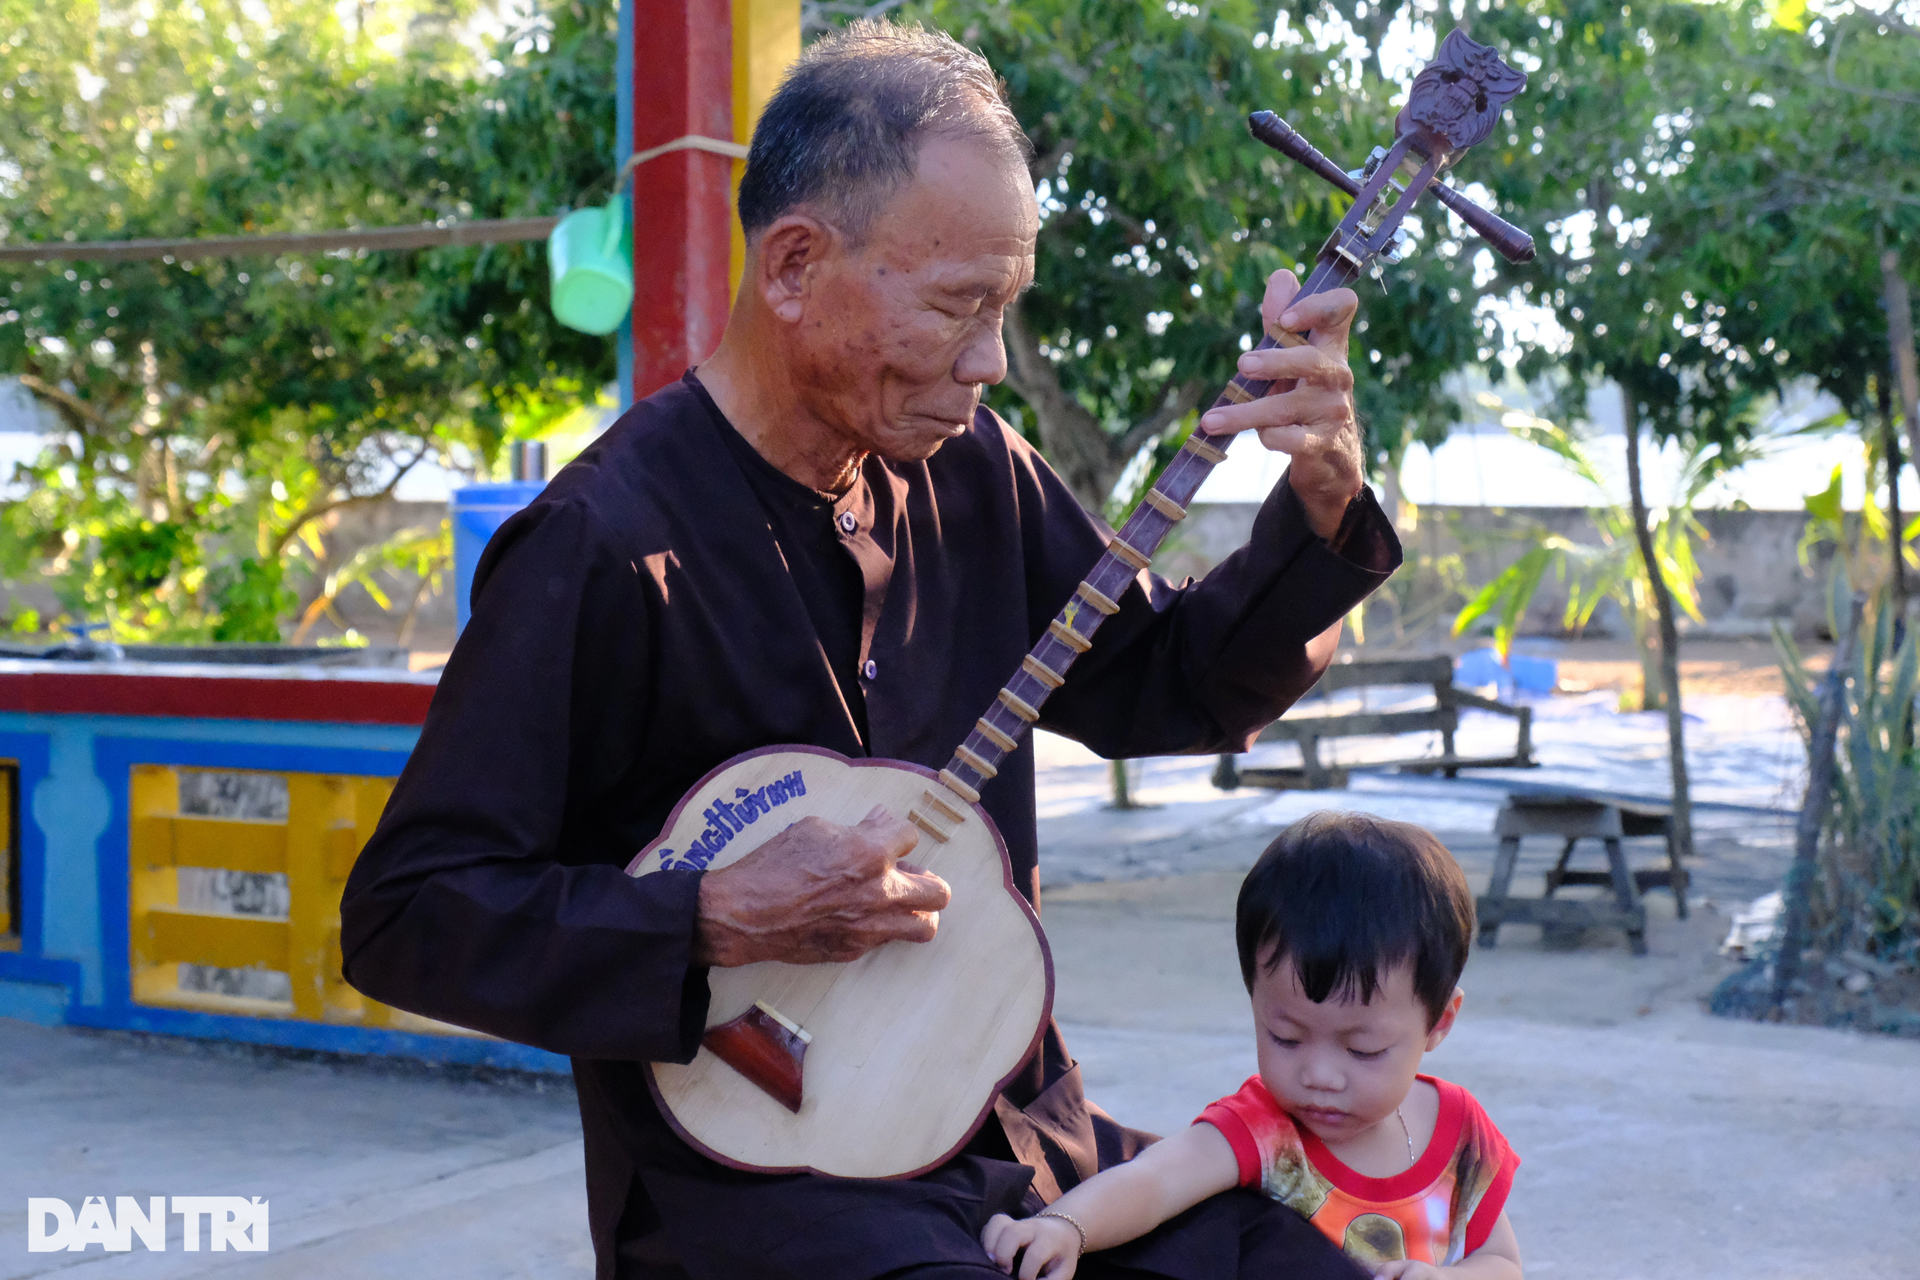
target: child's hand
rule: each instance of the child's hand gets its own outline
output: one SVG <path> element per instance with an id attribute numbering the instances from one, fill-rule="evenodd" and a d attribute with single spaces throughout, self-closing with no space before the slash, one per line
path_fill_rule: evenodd
<path id="1" fill-rule="evenodd" d="M 995 1214 L 983 1230 L 982 1244 L 996 1265 L 1011 1275 L 1015 1256 L 1024 1247 L 1025 1253 L 1019 1273 L 1019 1280 L 1035 1280 L 1043 1276 L 1048 1280 L 1070 1280 L 1076 1270 L 1081 1242 L 1079 1232 L 1062 1218 L 1038 1216 L 1016 1221 L 1003 1214 Z"/>
<path id="2" fill-rule="evenodd" d="M 1406 1260 L 1396 1260 L 1374 1264 L 1374 1275 L 1377 1280 L 1446 1280 L 1442 1269 L 1425 1262 Z"/>

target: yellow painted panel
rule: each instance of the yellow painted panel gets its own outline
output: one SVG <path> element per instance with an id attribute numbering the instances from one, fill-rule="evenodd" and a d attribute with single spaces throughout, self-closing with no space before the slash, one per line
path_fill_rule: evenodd
<path id="1" fill-rule="evenodd" d="M 291 1002 L 221 994 L 214 992 L 180 990 L 177 984 L 177 969 L 173 964 L 136 972 L 133 981 L 133 999 L 139 1004 L 164 1006 L 237 1016 L 287 1018 L 292 1014 Z"/>
<path id="2" fill-rule="evenodd" d="M 165 766 L 141 765 L 131 768 L 129 783 L 130 813 L 130 868 L 129 891 L 131 960 L 136 974 L 154 962 L 150 955 L 152 940 L 146 926 L 147 915 L 154 909 L 178 904 L 177 876 L 171 861 L 171 825 L 154 826 L 155 818 L 169 819 L 177 814 L 179 806 L 177 771 Z M 171 982 L 172 967 L 166 970 Z"/>
<path id="3" fill-rule="evenodd" d="M 733 114 L 735 141 L 749 144 L 755 123 L 787 67 L 799 57 L 801 46 L 801 6 L 799 0 L 732 0 L 733 60 Z M 744 234 L 737 215 L 733 220 L 729 295 L 738 290 L 745 263 Z M 737 210 L 737 192 L 746 162 L 734 161 L 732 186 Z"/>
<path id="4" fill-rule="evenodd" d="M 288 773 L 287 870 L 290 902 L 288 925 L 287 965 L 296 1015 L 309 1020 L 325 1020 L 330 987 L 340 984 L 340 966 L 327 947 L 329 932 L 337 929 L 341 887 L 329 874 L 331 837 L 337 829 L 352 829 L 352 793 L 344 778 L 316 774 Z"/>
<path id="5" fill-rule="evenodd" d="M 136 860 L 144 859 L 149 866 L 182 866 L 216 868 L 249 873 L 278 873 L 286 871 L 287 827 L 285 823 L 263 820 L 196 816 L 190 817 L 157 815 L 135 819 L 133 835 Z"/>
<path id="6" fill-rule="evenodd" d="M 330 881 L 343 882 L 350 872 L 365 841 L 355 827 L 342 825 L 327 829 L 323 835 L 325 850 L 325 874 Z"/>
<path id="7" fill-rule="evenodd" d="M 287 773 L 289 811 L 287 822 L 180 816 L 177 773 L 172 767 L 143 765 L 132 769 L 130 842 L 132 985 L 139 1003 L 244 1015 L 466 1035 L 475 1034 L 390 1009 L 359 995 L 342 978 L 339 944 L 339 904 L 344 881 L 375 828 L 394 787 L 394 778 Z M 213 867 L 246 872 L 283 872 L 287 878 L 290 916 L 285 921 L 179 911 L 175 866 Z M 177 966 L 183 962 L 233 969 L 257 965 L 287 974 L 293 991 L 291 1003 L 179 990 Z"/>
<path id="8" fill-rule="evenodd" d="M 289 925 L 284 921 L 245 916 L 226 916 L 185 912 L 156 906 L 145 917 L 145 959 L 152 964 L 191 963 L 228 968 L 242 968 L 255 965 L 278 971 L 287 970 L 289 954 Z"/>

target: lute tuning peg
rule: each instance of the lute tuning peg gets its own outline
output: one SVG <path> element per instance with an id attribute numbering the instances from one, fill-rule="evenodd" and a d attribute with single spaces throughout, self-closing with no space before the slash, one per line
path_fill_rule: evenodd
<path id="1" fill-rule="evenodd" d="M 1248 128 L 1255 139 L 1307 168 L 1325 181 L 1348 194 L 1356 197 L 1362 189 L 1361 181 L 1341 169 L 1275 113 L 1262 110 L 1248 116 Z M 1529 262 L 1536 256 L 1532 236 L 1452 189 L 1436 183 L 1428 187 L 1427 194 L 1456 215 L 1508 261 L 1518 264 Z"/>

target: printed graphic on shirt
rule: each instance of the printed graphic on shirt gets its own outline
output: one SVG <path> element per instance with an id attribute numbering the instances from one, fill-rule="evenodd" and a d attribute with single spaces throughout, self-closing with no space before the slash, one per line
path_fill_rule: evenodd
<path id="1" fill-rule="evenodd" d="M 1354 1172 L 1336 1159 L 1319 1139 L 1283 1112 L 1256 1075 L 1239 1092 L 1208 1107 L 1199 1119 L 1215 1126 L 1228 1139 L 1240 1164 L 1241 1186 L 1253 1186 L 1298 1211 L 1362 1264 L 1408 1259 L 1442 1266 L 1454 1264 L 1484 1244 L 1502 1210 L 1518 1159 L 1476 1101 L 1456 1085 L 1422 1075 L 1440 1092 L 1440 1109 L 1432 1141 L 1411 1169 L 1389 1178 L 1371 1178 Z"/>

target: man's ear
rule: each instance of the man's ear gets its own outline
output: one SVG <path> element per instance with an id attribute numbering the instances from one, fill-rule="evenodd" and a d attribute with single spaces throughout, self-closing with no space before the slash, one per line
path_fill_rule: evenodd
<path id="1" fill-rule="evenodd" d="M 839 235 L 834 228 L 809 215 L 794 213 L 779 218 L 757 237 L 752 256 L 753 279 L 747 283 L 758 291 L 767 309 L 786 323 L 799 323 L 815 287 L 814 268 L 834 250 Z"/>
<path id="2" fill-rule="evenodd" d="M 1444 1008 L 1439 1018 L 1432 1027 L 1426 1040 L 1425 1051 L 1430 1052 L 1437 1048 L 1447 1037 L 1455 1023 L 1464 1000 L 1464 991 L 1456 987 Z"/>

